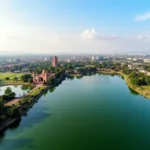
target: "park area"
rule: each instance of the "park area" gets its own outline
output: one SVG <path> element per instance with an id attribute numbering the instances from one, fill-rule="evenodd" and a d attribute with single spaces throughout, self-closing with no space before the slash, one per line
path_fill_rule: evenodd
<path id="1" fill-rule="evenodd" d="M 3 80 L 7 80 L 9 77 L 9 80 L 13 81 L 15 78 L 16 77 L 19 79 L 17 80 L 21 80 L 21 76 L 24 74 L 20 73 L 17 73 L 7 72 L 5 73 L 0 73 L 0 79 Z"/>
<path id="2" fill-rule="evenodd" d="M 0 85 L 6 84 L 9 83 L 15 84 L 16 83 L 21 83 L 22 81 L 21 80 L 21 76 L 24 74 L 20 73 L 17 73 L 8 72 L 4 73 L 0 73 Z"/>

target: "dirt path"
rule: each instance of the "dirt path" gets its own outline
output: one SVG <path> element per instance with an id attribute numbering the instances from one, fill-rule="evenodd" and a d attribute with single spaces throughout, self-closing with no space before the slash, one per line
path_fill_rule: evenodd
<path id="1" fill-rule="evenodd" d="M 20 98 L 16 98 L 12 100 L 11 101 L 6 103 L 5 106 L 11 106 L 17 104 L 21 99 L 22 98 L 28 95 L 38 88 L 42 86 L 40 83 L 39 85 L 38 85 L 33 89 L 22 97 Z"/>
<path id="2" fill-rule="evenodd" d="M 20 100 L 20 98 L 15 98 L 17 99 L 14 99 L 9 102 L 4 105 L 6 106 L 11 106 L 17 104 Z"/>

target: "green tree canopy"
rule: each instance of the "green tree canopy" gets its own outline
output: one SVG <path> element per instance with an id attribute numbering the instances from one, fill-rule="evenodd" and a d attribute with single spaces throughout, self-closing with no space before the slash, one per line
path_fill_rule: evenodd
<path id="1" fill-rule="evenodd" d="M 5 95 L 8 95 L 12 93 L 12 89 L 9 87 L 7 87 L 5 91 Z"/>

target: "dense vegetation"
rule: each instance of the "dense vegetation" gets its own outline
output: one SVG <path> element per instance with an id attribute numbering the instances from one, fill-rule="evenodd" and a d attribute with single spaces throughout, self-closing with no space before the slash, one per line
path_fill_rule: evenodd
<path id="1" fill-rule="evenodd" d="M 132 84 L 141 86 L 146 85 L 150 85 L 150 76 L 148 76 L 143 73 L 137 72 L 139 71 L 135 69 L 133 70 L 128 69 L 127 65 L 126 67 L 125 65 L 123 68 L 123 74 L 124 72 L 127 76 L 128 75 L 129 78 Z"/>
<path id="2" fill-rule="evenodd" d="M 145 64 L 141 66 L 145 69 L 143 70 L 145 70 L 150 72 L 150 64 Z"/>
<path id="3" fill-rule="evenodd" d="M 21 80 L 24 82 L 28 82 L 32 83 L 33 79 L 31 74 L 25 74 L 21 76 Z"/>
<path id="4" fill-rule="evenodd" d="M 12 93 L 12 89 L 9 87 L 7 87 L 6 91 L 5 89 L 5 94 L 0 97 L 1 102 L 4 102 L 2 103 L 7 102 L 15 98 L 16 95 L 13 91 Z"/>
<path id="5" fill-rule="evenodd" d="M 5 103 L 13 99 L 14 99 L 16 94 L 13 92 L 12 91 L 10 87 L 8 87 L 5 91 L 4 96 L 3 94 L 0 98 L 0 120 L 6 118 L 6 116 L 13 116 L 16 112 L 17 111 L 15 107 L 14 106 L 10 107 L 8 107 L 4 106 Z"/>

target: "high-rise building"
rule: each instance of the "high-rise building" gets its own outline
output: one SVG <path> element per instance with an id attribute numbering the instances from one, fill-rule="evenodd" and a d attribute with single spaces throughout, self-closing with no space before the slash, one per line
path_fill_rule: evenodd
<path id="1" fill-rule="evenodd" d="M 55 67 L 58 65 L 58 58 L 55 56 L 53 56 L 52 59 L 52 66 Z"/>
<path id="2" fill-rule="evenodd" d="M 92 61 L 95 61 L 95 56 L 93 54 L 92 59 Z"/>

